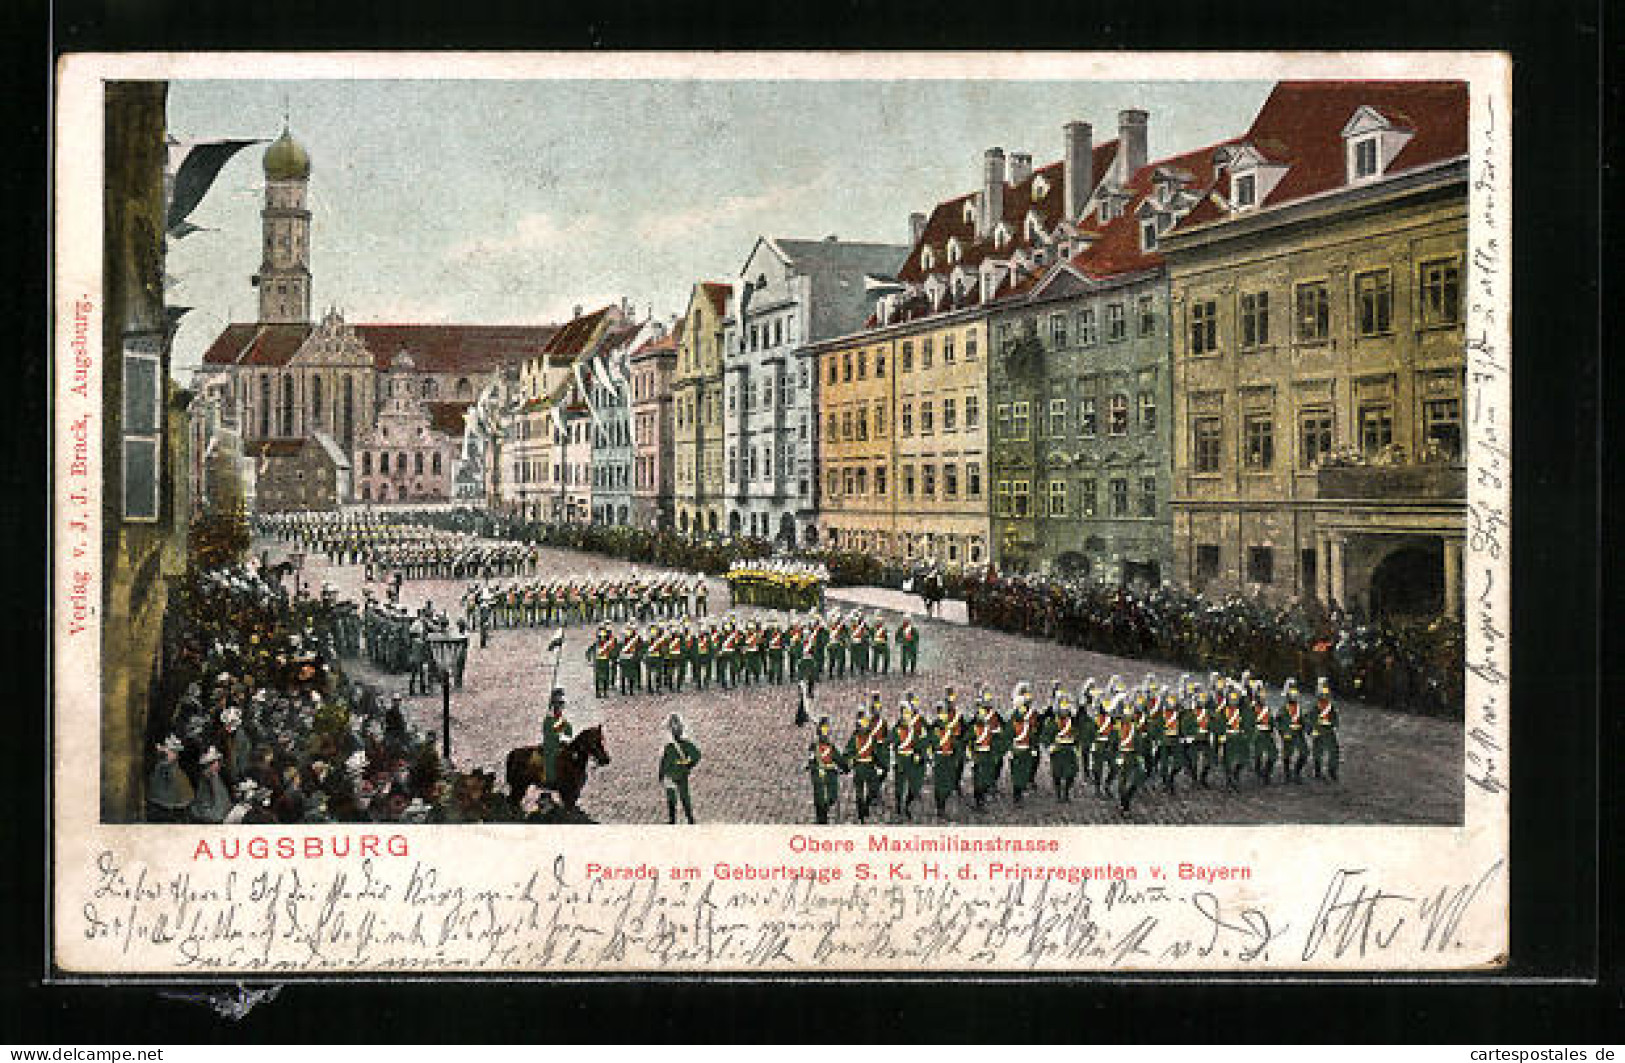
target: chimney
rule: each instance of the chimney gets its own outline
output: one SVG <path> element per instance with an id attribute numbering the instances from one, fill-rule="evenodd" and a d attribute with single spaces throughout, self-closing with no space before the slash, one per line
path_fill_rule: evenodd
<path id="1" fill-rule="evenodd" d="M 1003 196 L 1005 185 L 1005 157 L 1001 148 L 995 147 L 984 152 L 983 185 L 977 216 L 976 239 L 986 239 L 991 235 L 995 226 L 1003 217 Z"/>
<path id="2" fill-rule="evenodd" d="M 1032 157 L 1030 153 L 1018 152 L 1010 154 L 1010 164 L 1009 185 L 1016 186 L 1027 180 L 1032 175 Z"/>
<path id="3" fill-rule="evenodd" d="M 1118 183 L 1125 184 L 1147 163 L 1147 111 L 1130 109 L 1119 112 Z"/>
<path id="4" fill-rule="evenodd" d="M 1064 196 L 1065 216 L 1068 220 L 1077 221 L 1084 215 L 1095 181 L 1092 156 L 1093 145 L 1091 124 L 1081 121 L 1073 121 L 1064 125 Z"/>
<path id="5" fill-rule="evenodd" d="M 579 318 L 582 312 L 582 307 L 580 304 L 576 304 L 573 308 L 572 315 L 572 320 Z"/>
<path id="6" fill-rule="evenodd" d="M 910 213 L 909 220 L 911 245 L 917 245 L 923 235 L 927 220 L 926 214 L 919 212 Z"/>

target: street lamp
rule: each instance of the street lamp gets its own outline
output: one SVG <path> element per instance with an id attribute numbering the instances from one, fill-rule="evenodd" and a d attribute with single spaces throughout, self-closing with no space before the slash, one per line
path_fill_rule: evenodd
<path id="1" fill-rule="evenodd" d="M 443 715 L 442 738 L 443 759 L 448 766 L 451 761 L 451 717 L 450 708 L 451 678 L 454 668 L 461 664 L 466 655 L 468 636 L 446 632 L 434 632 L 428 636 L 429 650 L 440 673 L 443 698 Z"/>

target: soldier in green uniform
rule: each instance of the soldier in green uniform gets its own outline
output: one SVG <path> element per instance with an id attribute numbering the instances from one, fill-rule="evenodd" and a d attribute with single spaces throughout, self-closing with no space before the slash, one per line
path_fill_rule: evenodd
<path id="1" fill-rule="evenodd" d="M 895 639 L 899 653 L 900 674 L 911 675 L 917 673 L 918 662 L 919 634 L 909 617 L 905 617 L 898 626 Z"/>
<path id="2" fill-rule="evenodd" d="M 1278 756 L 1275 734 L 1275 722 L 1261 682 L 1255 680 L 1251 691 L 1252 713 L 1252 762 L 1257 777 L 1265 786 L 1271 782 Z"/>
<path id="3" fill-rule="evenodd" d="M 562 745 L 573 735 L 573 727 L 565 716 L 565 694 L 563 689 L 555 687 L 551 692 L 549 711 L 544 721 L 541 747 L 542 751 L 544 780 L 554 780 L 557 776 L 557 758 Z"/>
<path id="4" fill-rule="evenodd" d="M 1012 797 L 1016 805 L 1022 804 L 1026 792 L 1032 788 L 1039 760 L 1039 732 L 1030 697 L 1017 696 L 1004 739 L 1008 750 L 1012 780 Z"/>
<path id="5" fill-rule="evenodd" d="M 1041 746 L 1048 752 L 1051 774 L 1059 803 L 1068 803 L 1079 771 L 1079 737 L 1070 696 L 1064 691 L 1057 696 L 1055 713 L 1045 722 L 1040 737 Z M 1017 773 L 1013 767 L 1013 781 Z"/>
<path id="6" fill-rule="evenodd" d="M 1317 692 L 1311 734 L 1312 753 L 1315 777 L 1322 778 L 1324 770 L 1332 781 L 1337 781 L 1340 762 L 1340 750 L 1338 740 L 1339 717 L 1331 698 L 1330 683 L 1324 676 L 1317 679 Z"/>
<path id="7" fill-rule="evenodd" d="M 753 685 L 761 682 L 764 673 L 763 644 L 763 636 L 758 623 L 754 620 L 749 623 L 743 639 L 742 659 L 744 676 L 747 684 Z"/>
<path id="8" fill-rule="evenodd" d="M 681 692 L 686 678 L 692 672 L 695 654 L 695 636 L 689 623 L 685 622 L 680 630 L 673 631 L 672 644 L 668 649 L 668 660 L 672 676 L 672 684 L 674 692 Z"/>
<path id="9" fill-rule="evenodd" d="M 1206 789 L 1209 785 L 1208 778 L 1214 764 L 1214 735 L 1217 725 L 1217 717 L 1213 711 L 1210 694 L 1204 690 L 1197 690 L 1193 696 L 1193 702 L 1184 715 L 1183 734 L 1187 767 L 1194 781 Z"/>
<path id="10" fill-rule="evenodd" d="M 810 697 L 815 691 L 819 675 L 818 659 L 815 648 L 816 644 L 815 639 L 809 636 L 804 640 L 800 658 L 797 664 L 798 672 L 798 678 L 805 687 Z"/>
<path id="11" fill-rule="evenodd" d="M 815 737 L 809 749 L 807 768 L 812 786 L 816 823 L 828 824 L 831 810 L 838 804 L 840 775 L 850 770 L 846 756 L 836 744 L 829 719 L 821 716 L 816 726 Z"/>
<path id="12" fill-rule="evenodd" d="M 1001 763 L 1004 756 L 1004 728 L 998 715 L 986 700 L 981 700 L 970 728 L 969 749 L 972 760 L 973 790 L 974 808 L 984 810 L 988 796 L 996 787 Z"/>
<path id="13" fill-rule="evenodd" d="M 920 716 L 910 694 L 901 709 L 898 721 L 891 732 L 891 747 L 894 770 L 894 791 L 896 814 L 901 818 L 913 819 L 913 804 L 923 791 L 925 779 L 925 768 L 930 742 L 928 730 Z"/>
<path id="14" fill-rule="evenodd" d="M 739 652 L 741 645 L 740 635 L 730 619 L 724 621 L 724 626 L 718 638 L 716 661 L 718 685 L 725 689 L 730 689 L 737 681 L 737 675 Z"/>
<path id="15" fill-rule="evenodd" d="M 765 644 L 764 655 L 767 681 L 776 685 L 784 682 L 785 672 L 784 663 L 785 641 L 784 633 L 777 623 L 769 623 L 764 636 Z"/>
<path id="16" fill-rule="evenodd" d="M 643 643 L 634 625 L 628 624 L 620 643 L 617 656 L 620 672 L 620 687 L 622 695 L 630 695 L 638 693 L 640 688 L 643 651 Z"/>
<path id="17" fill-rule="evenodd" d="M 715 653 L 715 636 L 711 624 L 704 624 L 695 639 L 694 672 L 696 689 L 705 690 L 712 681 Z"/>
<path id="18" fill-rule="evenodd" d="M 859 615 L 855 615 L 851 626 L 850 658 L 853 671 L 860 676 L 868 674 L 870 666 L 870 631 L 867 622 Z"/>
<path id="19" fill-rule="evenodd" d="M 876 613 L 873 618 L 870 638 L 873 670 L 879 675 L 889 675 L 891 651 L 888 631 L 880 615 Z"/>
<path id="20" fill-rule="evenodd" d="M 1159 698 L 1158 706 L 1151 719 L 1151 733 L 1158 747 L 1157 760 L 1163 785 L 1168 794 L 1175 793 L 1175 784 L 1178 773 L 1188 766 L 1185 754 L 1183 711 L 1179 701 L 1165 686 Z"/>
<path id="21" fill-rule="evenodd" d="M 650 627 L 646 640 L 644 653 L 647 677 L 647 688 L 650 693 L 657 693 L 664 690 L 666 673 L 665 669 L 666 661 L 665 653 L 666 637 L 661 625 L 655 624 Z"/>
<path id="22" fill-rule="evenodd" d="M 937 717 L 931 735 L 932 779 L 937 818 L 947 819 L 946 807 L 948 798 L 959 789 L 963 770 L 965 735 L 962 722 L 946 701 L 937 705 Z"/>
<path id="23" fill-rule="evenodd" d="M 828 667 L 827 674 L 832 678 L 844 678 L 848 664 L 848 653 L 850 646 L 850 629 L 843 616 L 837 619 L 830 633 L 828 648 Z"/>
<path id="24" fill-rule="evenodd" d="M 1251 749 L 1251 736 L 1245 708 L 1240 690 L 1232 687 L 1226 695 L 1218 741 L 1221 765 L 1226 779 L 1227 788 L 1233 791 L 1239 789 L 1240 774 L 1250 759 Z"/>
<path id="25" fill-rule="evenodd" d="M 617 645 L 613 633 L 608 624 L 600 626 L 597 640 L 590 646 L 587 652 L 592 661 L 594 670 L 595 694 L 600 699 L 607 697 L 613 688 Z"/>
<path id="26" fill-rule="evenodd" d="M 1113 722 L 1109 706 L 1103 698 L 1097 698 L 1094 713 L 1090 722 L 1092 736 L 1089 746 L 1089 757 L 1092 770 L 1092 780 L 1096 794 L 1104 797 L 1116 777 L 1115 758 L 1113 754 L 1112 738 Z"/>
<path id="27" fill-rule="evenodd" d="M 695 615 L 701 617 L 708 617 L 708 583 L 702 575 L 696 579 L 693 590 Z"/>
<path id="28" fill-rule="evenodd" d="M 827 675 L 826 664 L 828 657 L 828 649 L 831 632 L 823 617 L 814 611 L 810 615 L 812 625 L 810 634 L 812 651 L 817 677 L 822 678 Z"/>
<path id="29" fill-rule="evenodd" d="M 677 714 L 669 716 L 668 724 L 672 738 L 664 747 L 659 767 L 659 778 L 665 791 L 669 824 L 675 824 L 679 802 L 689 825 L 695 823 L 689 787 L 690 775 L 701 761 L 701 752 L 695 743 L 686 737 L 683 722 Z"/>
<path id="30" fill-rule="evenodd" d="M 858 821 L 866 824 L 871 807 L 881 799 L 883 781 L 887 770 L 888 739 L 877 709 L 867 706 L 859 710 L 856 726 L 849 739 L 846 750 L 846 757 L 854 775 Z"/>
<path id="31" fill-rule="evenodd" d="M 1301 707 L 1295 679 L 1288 678 L 1283 687 L 1283 703 L 1276 721 L 1281 737 L 1281 760 L 1284 782 L 1302 784 L 1301 774 L 1309 759 L 1308 727 L 1310 719 Z"/>
<path id="32" fill-rule="evenodd" d="M 1119 695 L 1113 709 L 1111 735 L 1116 775 L 1118 803 L 1122 812 L 1127 813 L 1134 795 L 1146 778 L 1146 735 L 1134 713 L 1125 711 L 1122 704 L 1123 698 Z"/>

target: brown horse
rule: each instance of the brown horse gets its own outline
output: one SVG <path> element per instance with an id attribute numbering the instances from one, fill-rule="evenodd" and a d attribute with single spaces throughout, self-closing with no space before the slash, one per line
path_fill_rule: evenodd
<path id="1" fill-rule="evenodd" d="M 517 747 L 509 752 L 506 762 L 506 775 L 510 799 L 517 808 L 530 786 L 556 793 L 562 806 L 569 811 L 574 811 L 587 779 L 589 761 L 603 767 L 611 762 L 605 746 L 602 726 L 594 726 L 583 731 L 559 749 L 556 765 L 556 778 L 544 779 L 542 750 L 540 746 Z"/>

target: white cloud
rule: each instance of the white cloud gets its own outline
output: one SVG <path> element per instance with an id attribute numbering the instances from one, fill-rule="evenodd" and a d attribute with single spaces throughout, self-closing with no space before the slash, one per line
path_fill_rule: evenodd
<path id="1" fill-rule="evenodd" d="M 749 227 L 775 229 L 787 219 L 802 216 L 789 208 L 808 199 L 826 180 L 820 179 L 801 183 L 788 183 L 753 193 L 720 196 L 683 209 L 662 212 L 648 215 L 638 227 L 639 236 L 655 243 L 687 237 L 724 225 L 745 225 L 755 222 Z"/>
<path id="2" fill-rule="evenodd" d="M 560 219 L 551 214 L 532 212 L 521 216 L 507 234 L 476 237 L 458 241 L 448 248 L 445 258 L 458 262 L 541 254 L 596 238 L 601 230 L 600 217 L 586 214 Z"/>

